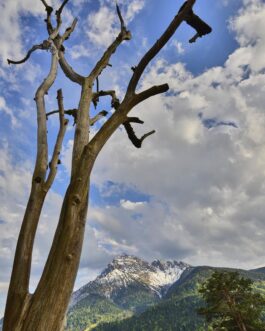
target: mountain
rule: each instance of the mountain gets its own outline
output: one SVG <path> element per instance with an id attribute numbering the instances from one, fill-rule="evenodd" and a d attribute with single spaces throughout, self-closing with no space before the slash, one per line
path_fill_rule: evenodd
<path id="1" fill-rule="evenodd" d="M 207 267 L 208 266 L 192 267 L 182 262 L 172 261 L 156 261 L 149 263 L 134 256 L 122 255 L 114 259 L 101 274 L 93 281 L 84 286 L 73 294 L 68 314 L 67 331 L 169 331 L 194 331 L 204 330 L 204 320 L 196 314 L 196 310 L 203 303 L 198 293 L 198 287 L 216 270 L 238 271 L 242 276 L 253 279 L 256 290 L 265 294 L 265 277 L 264 268 L 249 271 L 243 270 Z"/>
<path id="2" fill-rule="evenodd" d="M 67 316 L 67 325 L 65 331 L 167 331 L 200 331 L 205 330 L 204 320 L 197 315 L 196 311 L 203 303 L 198 292 L 200 286 L 215 270 L 238 271 L 243 277 L 253 279 L 255 290 L 265 295 L 265 267 L 253 270 L 245 270 L 222 268 L 217 268 L 205 266 L 193 267 L 182 262 L 172 261 L 163 261 L 155 260 L 151 264 L 134 256 L 123 255 L 115 258 L 97 278 L 73 293 Z M 264 310 L 264 321 L 265 319 L 265 308 Z"/>
<path id="3" fill-rule="evenodd" d="M 119 320 L 130 317 L 134 314 L 139 314 L 160 301 L 166 294 L 171 285 L 179 279 L 182 273 L 191 267 L 183 262 L 171 261 L 162 261 L 156 260 L 151 263 L 142 260 L 134 256 L 123 255 L 115 258 L 99 276 L 93 281 L 84 286 L 73 294 L 68 313 L 67 330 L 76 331 L 83 331 L 85 327 L 91 327 L 103 322 L 109 322 L 115 320 Z"/>
<path id="4" fill-rule="evenodd" d="M 196 331 L 205 330 L 204 320 L 196 313 L 197 308 L 201 307 L 203 303 L 198 293 L 199 286 L 216 270 L 221 270 L 234 271 L 237 269 L 230 269 L 207 267 L 193 267 L 185 270 L 182 274 L 179 280 L 172 285 L 163 299 L 154 306 L 149 308 L 140 315 L 134 315 L 129 318 L 119 321 L 108 323 L 101 323 L 91 330 L 96 331 L 148 331 L 152 330 L 159 331 Z M 256 290 L 265 294 L 265 273 L 254 271 L 236 270 L 244 277 L 252 279 Z"/>
<path id="5" fill-rule="evenodd" d="M 258 272 L 261 273 L 259 272 L 265 273 L 265 267 L 263 267 L 261 268 L 249 270 L 254 272 Z"/>

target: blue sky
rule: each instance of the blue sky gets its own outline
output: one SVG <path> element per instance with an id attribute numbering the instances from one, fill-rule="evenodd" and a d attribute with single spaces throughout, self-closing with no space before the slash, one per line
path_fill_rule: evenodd
<path id="1" fill-rule="evenodd" d="M 138 150 L 132 146 L 122 128 L 117 131 L 99 156 L 93 172 L 86 238 L 76 288 L 93 278 L 118 253 L 134 254 L 145 259 L 171 259 L 182 260 L 193 265 L 209 265 L 251 268 L 264 266 L 265 158 L 264 112 L 265 96 L 265 31 L 265 3 L 260 0 L 198 0 L 193 10 L 212 26 L 213 33 L 200 39 L 194 44 L 187 43 L 194 31 L 184 23 L 165 48 L 151 64 L 141 80 L 139 88 L 168 82 L 171 90 L 165 95 L 156 97 L 138 106 L 132 113 L 145 121 L 144 125 L 134 125 L 138 136 L 155 128 L 157 133 L 144 141 L 142 149 Z M 36 113 L 33 100 L 36 89 L 46 75 L 51 55 L 47 52 L 35 52 L 26 64 L 19 66 L 8 66 L 5 58 L 20 59 L 31 46 L 47 38 L 43 21 L 45 14 L 42 4 L 36 0 L 12 1 L 0 0 L 1 18 L 0 55 L 0 118 L 2 124 L 0 142 L 0 316 L 3 310 L 16 241 L 29 191 L 35 157 Z M 120 6 L 133 37 L 130 42 L 122 44 L 111 60 L 112 68 L 108 68 L 100 78 L 100 88 L 115 89 L 121 98 L 133 66 L 158 37 L 176 13 L 182 2 L 174 0 L 120 0 Z M 78 16 L 78 25 L 70 40 L 66 42 L 66 57 L 77 72 L 87 74 L 106 47 L 116 36 L 119 24 L 115 11 L 115 0 L 74 0 L 66 7 L 64 27 L 68 27 L 74 17 Z M 62 162 L 56 181 L 47 199 L 35 244 L 32 273 L 32 290 L 37 282 L 46 259 L 58 217 L 63 195 L 69 179 L 72 141 L 74 128 L 70 122 L 63 148 Z M 80 88 L 67 80 L 60 71 L 56 81 L 46 98 L 47 112 L 56 108 L 56 90 L 63 87 L 65 108 L 77 107 Z M 49 145 L 51 150 L 57 130 L 57 117 L 49 119 Z M 107 98 L 97 108 L 111 111 Z M 52 1 L 57 7 L 60 1 Z"/>

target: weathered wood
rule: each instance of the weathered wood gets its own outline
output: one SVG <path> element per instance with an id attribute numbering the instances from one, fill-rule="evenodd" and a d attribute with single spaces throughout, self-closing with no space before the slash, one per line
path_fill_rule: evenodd
<path id="1" fill-rule="evenodd" d="M 20 324 L 24 314 L 27 309 L 29 302 L 29 283 L 33 246 L 37 228 L 39 221 L 43 205 L 47 192 L 45 188 L 45 179 L 47 170 L 48 156 L 47 133 L 45 105 L 44 97 L 56 79 L 58 63 L 58 52 L 52 41 L 50 41 L 53 48 L 52 60 L 49 74 L 37 90 L 35 97 L 37 112 L 37 156 L 32 181 L 32 186 L 28 202 L 20 231 L 16 249 L 14 261 L 4 317 L 3 331 L 20 330 L 18 325 Z"/>
<path id="2" fill-rule="evenodd" d="M 22 224 L 18 240 L 4 318 L 3 331 L 62 331 L 65 315 L 73 288 L 79 265 L 87 216 L 90 175 L 97 157 L 104 145 L 121 124 L 131 119 L 126 116 L 136 105 L 150 97 L 167 91 L 169 87 L 165 84 L 151 87 L 144 91 L 136 93 L 136 87 L 145 69 L 150 62 L 166 44 L 184 19 L 186 12 L 192 8 L 196 0 L 189 0 L 184 10 L 175 17 L 169 26 L 159 39 L 143 57 L 135 68 L 124 97 L 121 102 L 117 99 L 115 91 L 101 91 L 93 92 L 93 85 L 101 73 L 109 64 L 110 58 L 123 41 L 131 40 L 131 33 L 127 30 L 118 5 L 117 12 L 121 25 L 121 31 L 96 64 L 87 77 L 82 76 L 75 72 L 65 59 L 63 41 L 69 38 L 77 23 L 76 19 L 61 37 L 60 32 L 62 11 L 68 0 L 64 0 L 60 8 L 56 12 L 56 27 L 52 27 L 51 16 L 53 9 L 45 0 L 41 0 L 45 7 L 47 14 L 46 23 L 49 36 L 48 43 L 52 53 L 52 61 L 50 71 L 46 78 L 37 90 L 35 98 L 37 111 L 37 157 L 32 180 L 31 192 Z M 58 110 L 46 114 L 44 97 L 56 79 L 58 63 L 68 79 L 82 86 L 78 109 L 68 111 L 69 115 L 73 115 L 76 121 L 73 151 L 71 177 L 64 199 L 57 227 L 51 248 L 40 280 L 34 293 L 29 295 L 29 281 L 34 240 L 42 209 L 47 193 L 55 179 L 57 166 L 67 123 L 64 117 L 65 113 L 61 91 L 58 92 Z M 91 103 L 97 104 L 97 98 L 107 95 L 111 95 L 111 105 L 115 110 L 113 114 L 102 126 L 91 141 L 89 135 L 90 125 L 94 124 L 106 112 L 100 112 L 94 118 L 90 118 L 90 109 Z M 60 125 L 49 170 L 48 166 L 47 121 L 48 116 L 58 111 Z M 142 123 L 139 119 L 132 118 L 131 122 Z M 143 135 L 142 140 L 154 132 Z"/>

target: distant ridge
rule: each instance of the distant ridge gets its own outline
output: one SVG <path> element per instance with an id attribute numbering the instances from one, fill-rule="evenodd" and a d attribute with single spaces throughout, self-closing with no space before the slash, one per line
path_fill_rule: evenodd
<path id="1" fill-rule="evenodd" d="M 265 273 L 265 267 L 260 267 L 262 268 L 253 269 L 249 270 L 255 272 Z"/>
<path id="2" fill-rule="evenodd" d="M 203 320 L 197 315 L 196 309 L 203 304 L 197 290 L 199 286 L 216 270 L 238 271 L 243 276 L 254 280 L 258 291 L 265 293 L 265 267 L 248 271 L 239 269 L 217 268 L 206 266 L 193 267 L 183 262 L 173 261 L 164 261 L 156 260 L 150 263 L 131 255 L 122 255 L 115 257 L 112 261 L 94 281 L 90 282 L 74 293 L 68 313 L 67 331 L 148 331 L 152 330 L 167 331 L 171 330 L 178 331 L 194 331 L 203 326 Z"/>

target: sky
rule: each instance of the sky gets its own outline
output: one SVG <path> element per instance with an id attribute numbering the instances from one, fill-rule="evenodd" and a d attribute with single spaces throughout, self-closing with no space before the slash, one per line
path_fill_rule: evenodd
<path id="1" fill-rule="evenodd" d="M 150 261 L 157 259 L 170 259 L 181 260 L 192 265 L 209 265 L 251 269 L 264 266 L 265 236 L 265 59 L 265 3 L 261 0 L 197 0 L 193 10 L 213 27 L 213 32 L 192 44 L 187 43 L 195 32 L 184 22 L 170 41 L 146 70 L 138 88 L 143 89 L 155 84 L 169 83 L 170 91 L 146 101 L 130 112 L 134 116 L 139 116 L 146 124 L 133 126 L 138 136 L 155 129 L 156 133 L 145 140 L 141 149 L 136 149 L 128 139 L 123 128 L 119 128 L 99 155 L 92 174 L 90 203 L 85 239 L 78 277 L 75 285 L 76 289 L 95 277 L 117 254 L 132 254 Z M 36 148 L 36 112 L 33 99 L 36 90 L 49 70 L 50 54 L 45 51 L 35 52 L 27 63 L 19 66 L 8 66 L 6 58 L 21 59 L 31 47 L 47 38 L 44 20 L 45 12 L 40 0 L 0 0 L 1 17 L 0 54 L 0 118 L 1 122 L 0 153 L 0 316 L 3 312 L 17 237 L 29 193 Z M 132 74 L 131 69 L 159 36 L 176 14 L 182 2 L 175 0 L 119 0 L 120 7 L 133 39 L 122 44 L 111 60 L 111 65 L 100 78 L 100 89 L 115 89 L 120 99 L 124 95 L 127 83 Z M 65 43 L 67 59 L 77 72 L 87 76 L 97 60 L 119 32 L 119 24 L 113 0 L 71 0 L 64 13 L 64 28 L 70 25 L 74 17 L 78 17 L 78 25 L 70 40 Z M 32 271 L 31 291 L 36 286 L 46 259 L 57 222 L 64 193 L 69 180 L 71 153 L 74 125 L 70 122 L 63 146 L 62 158 L 56 181 L 48 195 L 35 242 Z M 54 85 L 46 98 L 47 112 L 56 109 L 56 90 L 63 88 L 65 109 L 77 108 L 81 88 L 68 80 L 60 70 Z M 58 126 L 58 119 L 53 117 L 49 119 L 49 149 L 51 154 Z M 104 99 L 97 110 L 106 109 L 111 112 L 109 100 Z M 49 3 L 58 8 L 60 0 Z M 91 112 L 96 113 L 92 105 Z"/>

